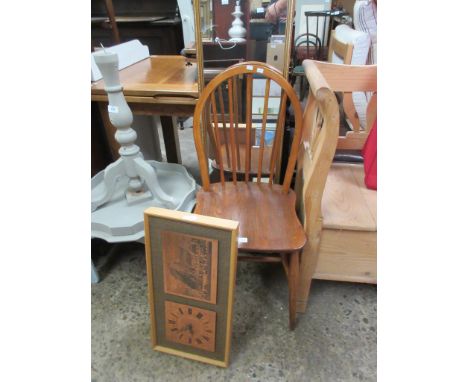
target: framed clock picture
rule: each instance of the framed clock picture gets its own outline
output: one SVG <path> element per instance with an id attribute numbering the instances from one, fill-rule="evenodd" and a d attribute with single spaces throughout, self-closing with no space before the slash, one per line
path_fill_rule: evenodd
<path id="1" fill-rule="evenodd" d="M 237 238 L 239 222 L 153 207 L 145 210 L 145 240 L 152 343 L 155 350 L 227 368 L 229 360 L 232 325 L 233 303 L 237 263 Z"/>

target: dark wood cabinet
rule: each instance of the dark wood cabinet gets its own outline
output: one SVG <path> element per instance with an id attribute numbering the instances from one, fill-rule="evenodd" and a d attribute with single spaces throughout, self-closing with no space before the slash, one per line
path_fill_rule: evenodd
<path id="1" fill-rule="evenodd" d="M 175 18 L 153 21 L 119 22 L 119 18 L 117 18 L 117 24 L 119 29 L 120 39 L 122 43 L 135 39 L 137 39 L 143 44 L 148 46 L 151 55 L 165 54 L 163 55 L 180 54 L 183 47 L 183 39 L 181 22 L 179 18 Z M 93 46 L 100 46 L 101 42 L 105 46 L 109 46 L 114 45 L 111 30 L 96 24 L 92 28 L 92 42 Z"/>
<path id="2" fill-rule="evenodd" d="M 178 15 L 177 4 L 177 0 L 113 0 L 113 6 L 120 37 L 121 43 L 135 39 L 141 40 L 142 44 L 149 46 L 150 55 L 167 54 L 179 54 L 183 47 L 183 37 L 181 20 Z M 114 45 L 114 41 L 110 23 L 106 9 L 104 0 L 93 0 L 91 4 L 91 47 L 100 46 L 101 42 L 104 46 Z"/>

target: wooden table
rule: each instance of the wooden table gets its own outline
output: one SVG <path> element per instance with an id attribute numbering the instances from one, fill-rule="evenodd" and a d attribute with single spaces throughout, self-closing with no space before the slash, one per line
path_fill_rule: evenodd
<path id="1" fill-rule="evenodd" d="M 198 97 L 197 70 L 197 64 L 192 61 L 187 65 L 188 60 L 182 56 L 152 56 L 120 71 L 120 79 L 125 97 L 133 113 L 144 115 L 160 115 L 168 162 L 181 163 L 181 158 L 178 137 L 177 124 L 174 116 L 192 116 Z M 108 99 L 104 87 L 103 79 L 92 84 L 91 89 L 91 100 L 98 102 L 107 137 L 114 159 L 119 157 L 118 150 L 120 145 L 114 140 L 115 128 L 110 122 L 107 110 Z"/>

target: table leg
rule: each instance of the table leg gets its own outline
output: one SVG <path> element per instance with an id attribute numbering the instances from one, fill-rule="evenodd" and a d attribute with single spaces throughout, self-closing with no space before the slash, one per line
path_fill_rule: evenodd
<path id="1" fill-rule="evenodd" d="M 155 115 L 151 116 L 152 121 L 153 133 L 152 135 L 154 148 L 155 152 L 155 157 L 156 161 L 162 162 L 162 158 L 161 147 L 158 130 L 158 126 L 160 123 L 159 117 Z"/>
<path id="2" fill-rule="evenodd" d="M 178 136 L 177 117 L 171 116 L 160 116 L 161 121 L 163 136 L 165 144 L 167 161 L 170 163 L 182 163 Z"/>

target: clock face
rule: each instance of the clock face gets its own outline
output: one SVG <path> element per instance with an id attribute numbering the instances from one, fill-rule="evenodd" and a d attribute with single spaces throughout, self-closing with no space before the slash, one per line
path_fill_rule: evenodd
<path id="1" fill-rule="evenodd" d="M 215 348 L 215 336 L 216 312 L 211 311 L 183 304 L 176 303 L 169 301 L 165 301 L 165 315 L 166 323 L 165 327 L 166 337 L 168 340 L 197 348 L 214 352 Z"/>

